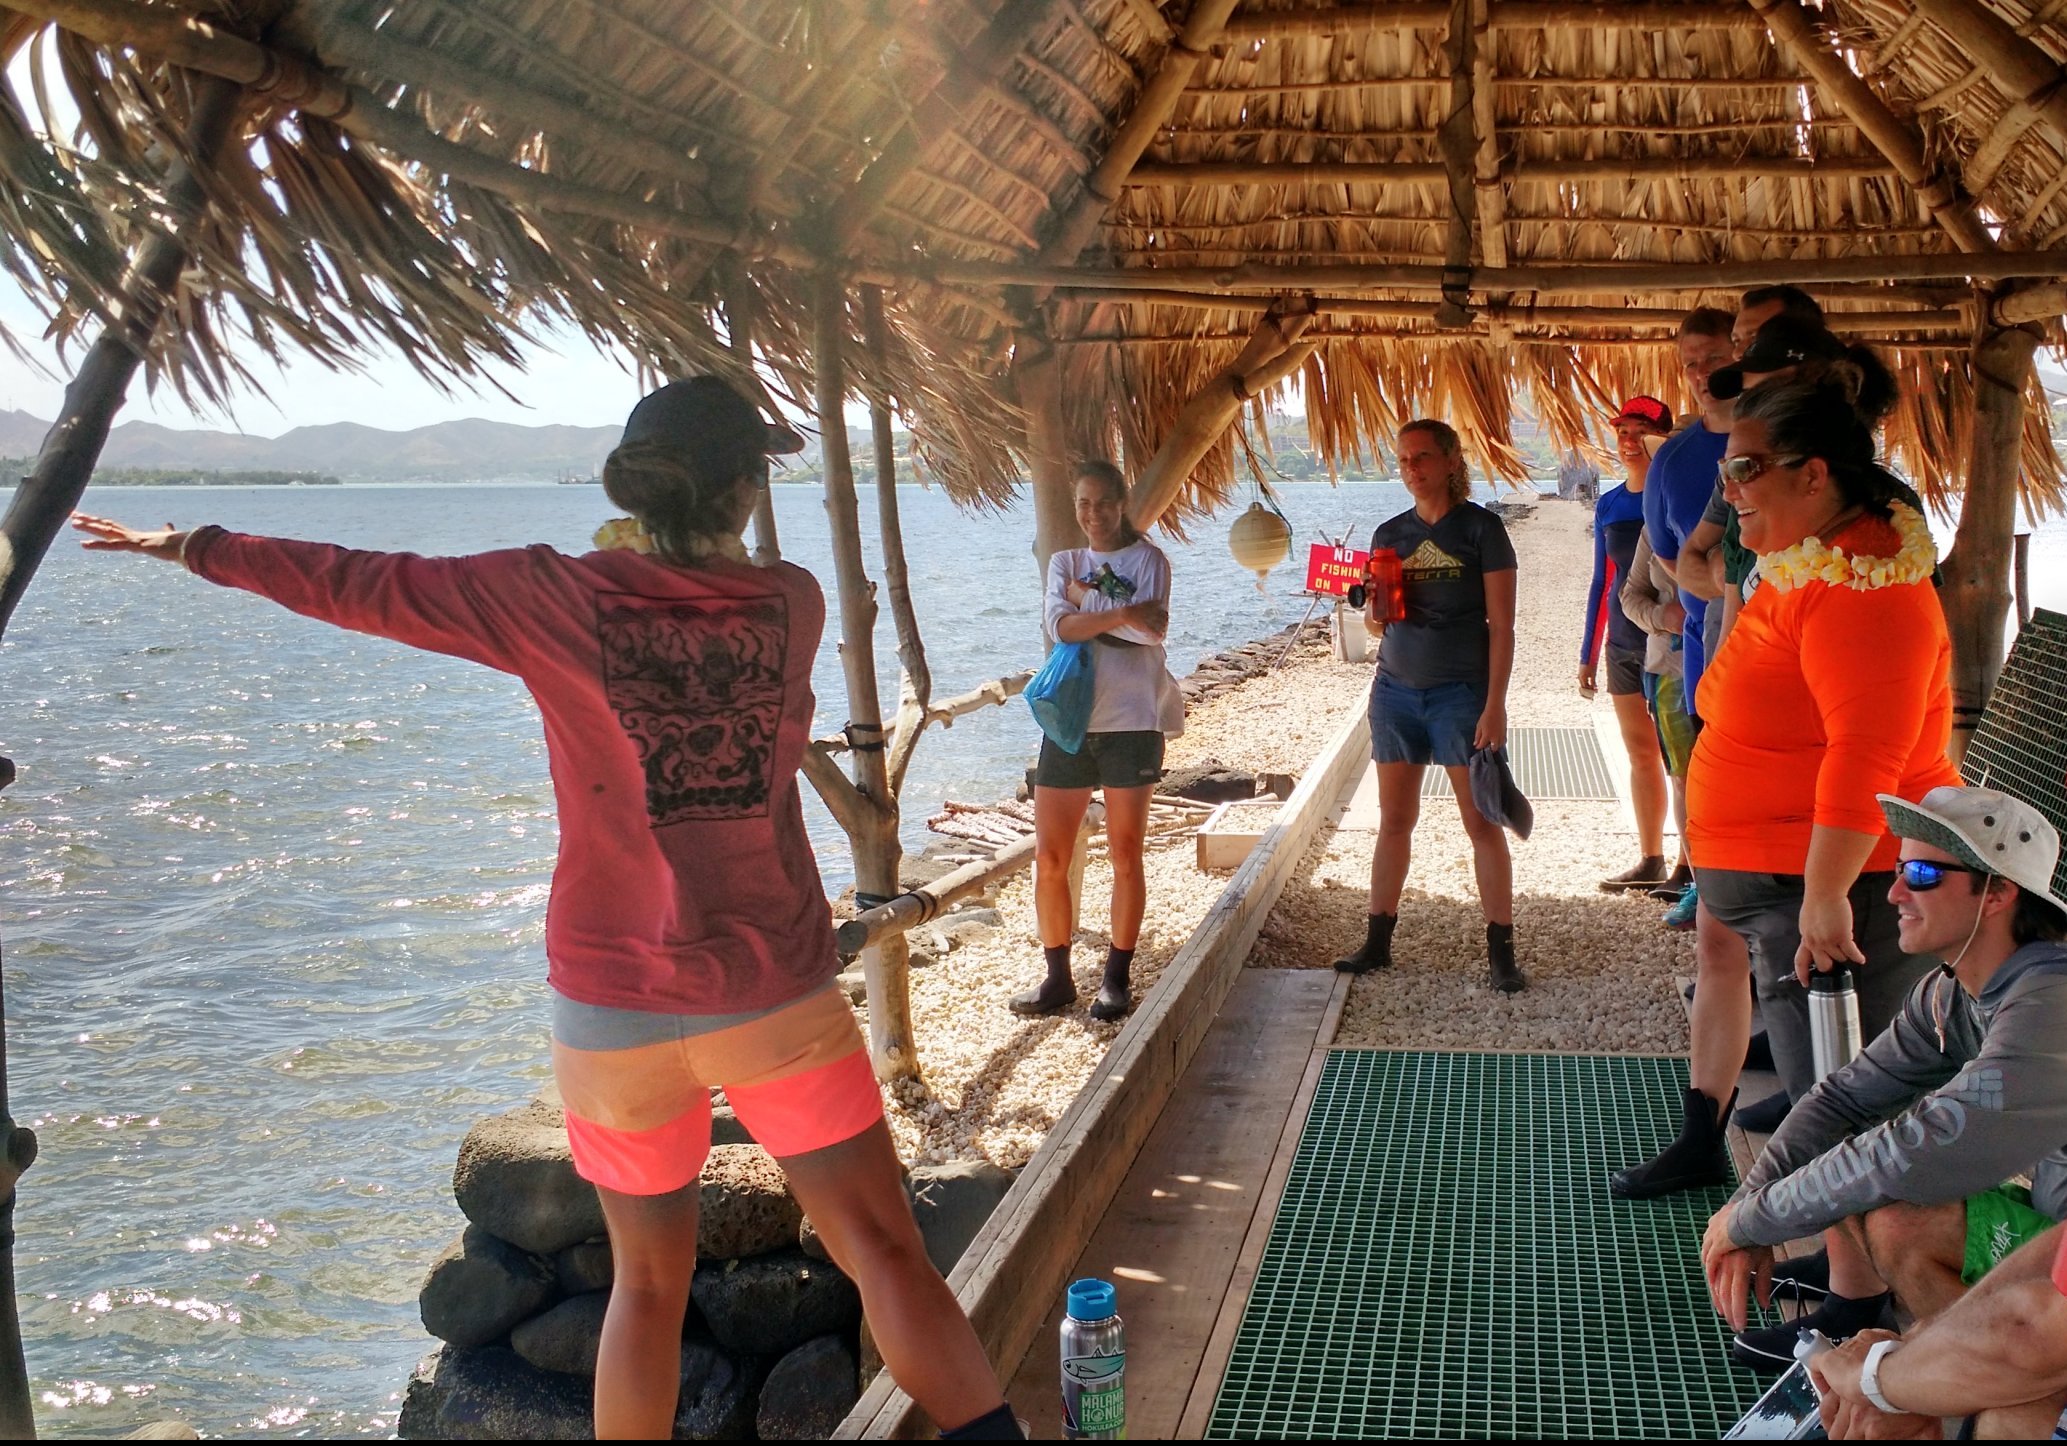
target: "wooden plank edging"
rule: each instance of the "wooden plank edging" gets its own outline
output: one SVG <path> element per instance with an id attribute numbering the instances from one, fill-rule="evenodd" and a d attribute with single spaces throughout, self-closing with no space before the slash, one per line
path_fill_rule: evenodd
<path id="1" fill-rule="evenodd" d="M 1288 879 L 1369 757 L 1368 717 L 1362 698 L 1310 767 L 1280 814 L 1164 971 L 948 1278 L 994 1365 L 1006 1373 L 1019 1362 L 1078 1258 L 1090 1230 L 1114 1198 L 1144 1141 L 1201 1042 Z M 927 1424 L 913 1402 L 881 1371 L 834 1434 L 834 1439 L 911 1439 Z"/>

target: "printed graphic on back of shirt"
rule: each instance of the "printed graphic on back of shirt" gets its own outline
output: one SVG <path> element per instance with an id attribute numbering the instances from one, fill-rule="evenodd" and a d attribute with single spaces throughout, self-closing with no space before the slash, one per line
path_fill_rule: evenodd
<path id="1" fill-rule="evenodd" d="M 1416 550 L 1402 562 L 1402 571 L 1407 578 L 1417 581 L 1457 580 L 1464 578 L 1465 568 L 1462 562 L 1442 549 L 1431 538 L 1424 540 Z"/>
<path id="2" fill-rule="evenodd" d="M 614 594 L 599 597 L 597 622 L 607 699 L 639 756 L 645 777 L 647 812 L 655 828 L 690 820 L 733 819 L 765 816 L 769 803 L 774 753 L 783 704 L 787 601 L 779 596 L 743 599 L 677 600 Z"/>

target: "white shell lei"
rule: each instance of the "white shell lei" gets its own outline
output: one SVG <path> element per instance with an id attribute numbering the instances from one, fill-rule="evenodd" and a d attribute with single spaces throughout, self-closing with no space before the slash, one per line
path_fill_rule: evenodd
<path id="1" fill-rule="evenodd" d="M 600 550 L 627 550 L 646 555 L 653 555 L 657 550 L 653 537 L 635 517 L 619 517 L 606 522 L 593 535 L 593 544 Z M 751 560 L 742 540 L 735 536 L 716 537 L 699 535 L 688 539 L 692 557 L 697 559 L 716 557 L 743 564 Z"/>
<path id="2" fill-rule="evenodd" d="M 1936 565 L 1936 547 L 1927 522 L 1915 509 L 1899 502 L 1892 504 L 1892 523 L 1901 542 L 1897 553 L 1890 557 L 1849 554 L 1812 536 L 1791 547 L 1759 557 L 1755 571 L 1757 579 L 1783 593 L 1816 581 L 1863 591 L 1928 579 Z"/>

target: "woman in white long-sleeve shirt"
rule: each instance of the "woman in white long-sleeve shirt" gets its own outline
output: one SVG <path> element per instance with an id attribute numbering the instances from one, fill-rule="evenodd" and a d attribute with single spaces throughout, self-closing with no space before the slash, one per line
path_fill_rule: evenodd
<path id="1" fill-rule="evenodd" d="M 1108 462 L 1081 462 L 1074 485 L 1075 515 L 1091 546 L 1057 551 L 1049 562 L 1044 603 L 1044 629 L 1052 642 L 1093 642 L 1094 703 L 1085 744 L 1073 755 L 1044 738 L 1035 775 L 1037 921 L 1047 965 L 1044 982 L 1009 1001 L 1014 1012 L 1035 1016 L 1064 1010 L 1078 998 L 1070 960 L 1074 924 L 1068 874 L 1076 837 L 1094 788 L 1104 789 L 1108 852 L 1114 876 L 1108 956 L 1091 1016 L 1100 1020 L 1118 1019 L 1131 1007 L 1131 964 L 1146 904 L 1142 854 L 1150 800 L 1161 775 L 1164 737 L 1182 730 L 1183 700 L 1167 671 L 1163 641 L 1168 626 L 1169 566 L 1165 553 L 1135 532 L 1125 513 L 1127 489 L 1123 475 Z"/>

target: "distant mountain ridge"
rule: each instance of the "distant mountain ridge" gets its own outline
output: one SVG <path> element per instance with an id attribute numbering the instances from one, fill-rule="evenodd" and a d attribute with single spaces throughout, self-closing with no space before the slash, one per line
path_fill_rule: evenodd
<path id="1" fill-rule="evenodd" d="M 571 473 L 586 478 L 596 472 L 621 435 L 622 424 L 589 428 L 560 425 L 524 426 L 478 419 L 462 419 L 396 432 L 350 422 L 297 427 L 274 439 L 221 431 L 178 429 L 143 420 L 116 425 L 101 456 L 101 466 L 219 470 L 316 471 L 352 481 L 481 481 L 501 479 L 554 479 Z M 33 457 L 39 450 L 51 423 L 19 411 L 0 411 L 0 456 Z"/>

